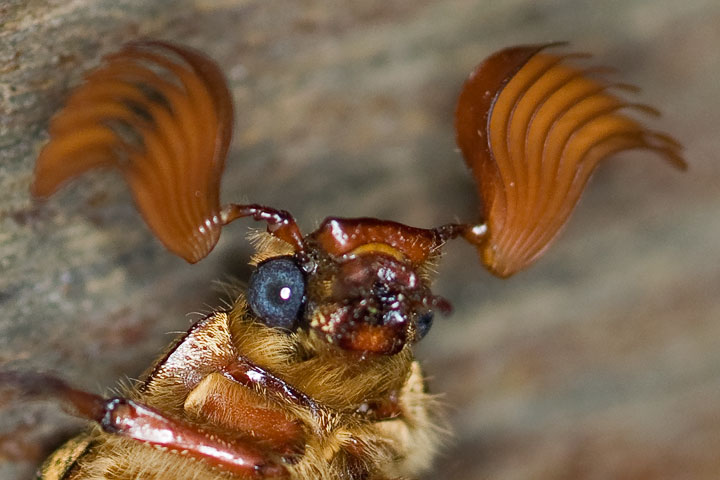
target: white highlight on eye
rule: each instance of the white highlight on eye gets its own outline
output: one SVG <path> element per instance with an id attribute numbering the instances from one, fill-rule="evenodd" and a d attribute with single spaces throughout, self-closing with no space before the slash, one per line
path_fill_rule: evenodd
<path id="1" fill-rule="evenodd" d="M 292 292 L 291 288 L 286 286 L 280 289 L 279 295 L 282 300 L 289 300 L 291 296 Z"/>

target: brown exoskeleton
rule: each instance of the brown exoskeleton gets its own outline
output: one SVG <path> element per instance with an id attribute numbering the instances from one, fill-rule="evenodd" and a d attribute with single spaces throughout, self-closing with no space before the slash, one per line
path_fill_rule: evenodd
<path id="1" fill-rule="evenodd" d="M 130 44 L 89 75 L 50 124 L 51 140 L 38 157 L 32 194 L 47 197 L 66 180 L 94 166 L 114 165 L 123 171 L 145 221 L 168 249 L 192 263 L 201 260 L 213 249 L 223 225 L 246 216 L 267 223 L 267 233 L 257 238 L 256 268 L 246 291 L 229 311 L 219 311 L 199 321 L 152 366 L 141 383 L 121 397 L 107 398 L 77 390 L 57 379 L 37 374 L 1 372 L 0 381 L 28 395 L 47 395 L 58 399 L 72 412 L 97 424 L 64 445 L 46 462 L 39 475 L 43 480 L 267 478 L 308 479 L 395 479 L 415 477 L 428 468 L 439 445 L 434 407 L 411 349 L 430 329 L 434 313 L 449 313 L 449 303 L 431 292 L 430 268 L 447 240 L 460 237 L 476 246 L 486 268 L 500 276 L 509 276 L 539 258 L 568 218 L 595 166 L 610 154 L 633 148 L 651 149 L 683 168 L 679 144 L 667 135 L 650 130 L 620 111 L 628 108 L 653 112 L 650 107 L 624 102 L 609 92 L 630 87 L 592 78 L 593 70 L 567 66 L 568 55 L 546 54 L 547 45 L 515 47 L 493 54 L 473 72 L 460 93 L 456 114 L 457 139 L 481 196 L 483 222 L 450 224 L 427 230 L 372 218 L 327 218 L 314 232 L 303 236 L 290 213 L 259 205 L 219 205 L 219 185 L 232 128 L 231 98 L 220 70 L 211 60 L 189 49 L 161 42 Z"/>

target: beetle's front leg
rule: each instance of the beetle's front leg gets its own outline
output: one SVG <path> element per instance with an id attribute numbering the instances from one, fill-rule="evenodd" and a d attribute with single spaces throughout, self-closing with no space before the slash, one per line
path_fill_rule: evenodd
<path id="1" fill-rule="evenodd" d="M 221 370 L 222 374 L 227 378 L 253 390 L 267 392 L 276 398 L 299 407 L 306 408 L 316 414 L 321 411 L 322 407 L 310 397 L 264 368 L 256 364 L 244 357 L 238 357 L 231 363 L 225 366 Z"/>
<path id="2" fill-rule="evenodd" d="M 270 453 L 242 441 L 220 437 L 184 420 L 172 417 L 146 405 L 126 398 L 118 397 L 107 399 L 98 395 L 75 389 L 59 379 L 47 375 L 26 373 L 0 372 L 0 384 L 18 389 L 23 395 L 48 396 L 61 400 L 69 413 L 97 422 L 105 432 L 125 437 L 202 460 L 210 464 L 238 474 L 260 478 L 278 478 L 287 476 L 286 468 L 272 458 Z"/>

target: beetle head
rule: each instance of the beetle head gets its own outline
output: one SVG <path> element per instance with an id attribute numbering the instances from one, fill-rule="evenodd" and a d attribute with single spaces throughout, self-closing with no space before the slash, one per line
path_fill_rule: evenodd
<path id="1" fill-rule="evenodd" d="M 354 219 L 329 218 L 306 239 L 307 253 L 310 258 L 311 272 L 308 276 L 305 318 L 308 325 L 328 341 L 346 350 L 368 352 L 390 355 L 399 352 L 406 343 L 419 341 L 430 328 L 435 310 L 447 314 L 451 307 L 446 300 L 432 294 L 429 284 L 428 265 L 436 255 L 441 241 L 431 230 L 418 229 L 392 222 L 368 218 Z"/>

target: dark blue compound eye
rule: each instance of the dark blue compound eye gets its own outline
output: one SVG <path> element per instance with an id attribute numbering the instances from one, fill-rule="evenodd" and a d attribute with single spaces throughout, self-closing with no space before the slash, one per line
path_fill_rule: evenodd
<path id="1" fill-rule="evenodd" d="M 294 330 L 298 322 L 298 315 L 303 304 L 305 296 L 305 280 L 303 272 L 293 259 L 289 257 L 279 257 L 270 259 L 260 264 L 250 277 L 247 297 L 250 308 L 260 321 L 271 327 Z"/>
<path id="2" fill-rule="evenodd" d="M 421 339 L 425 337 L 430 330 L 433 322 L 434 315 L 432 311 L 428 311 L 418 315 L 416 327 L 416 341 L 420 341 Z"/>

